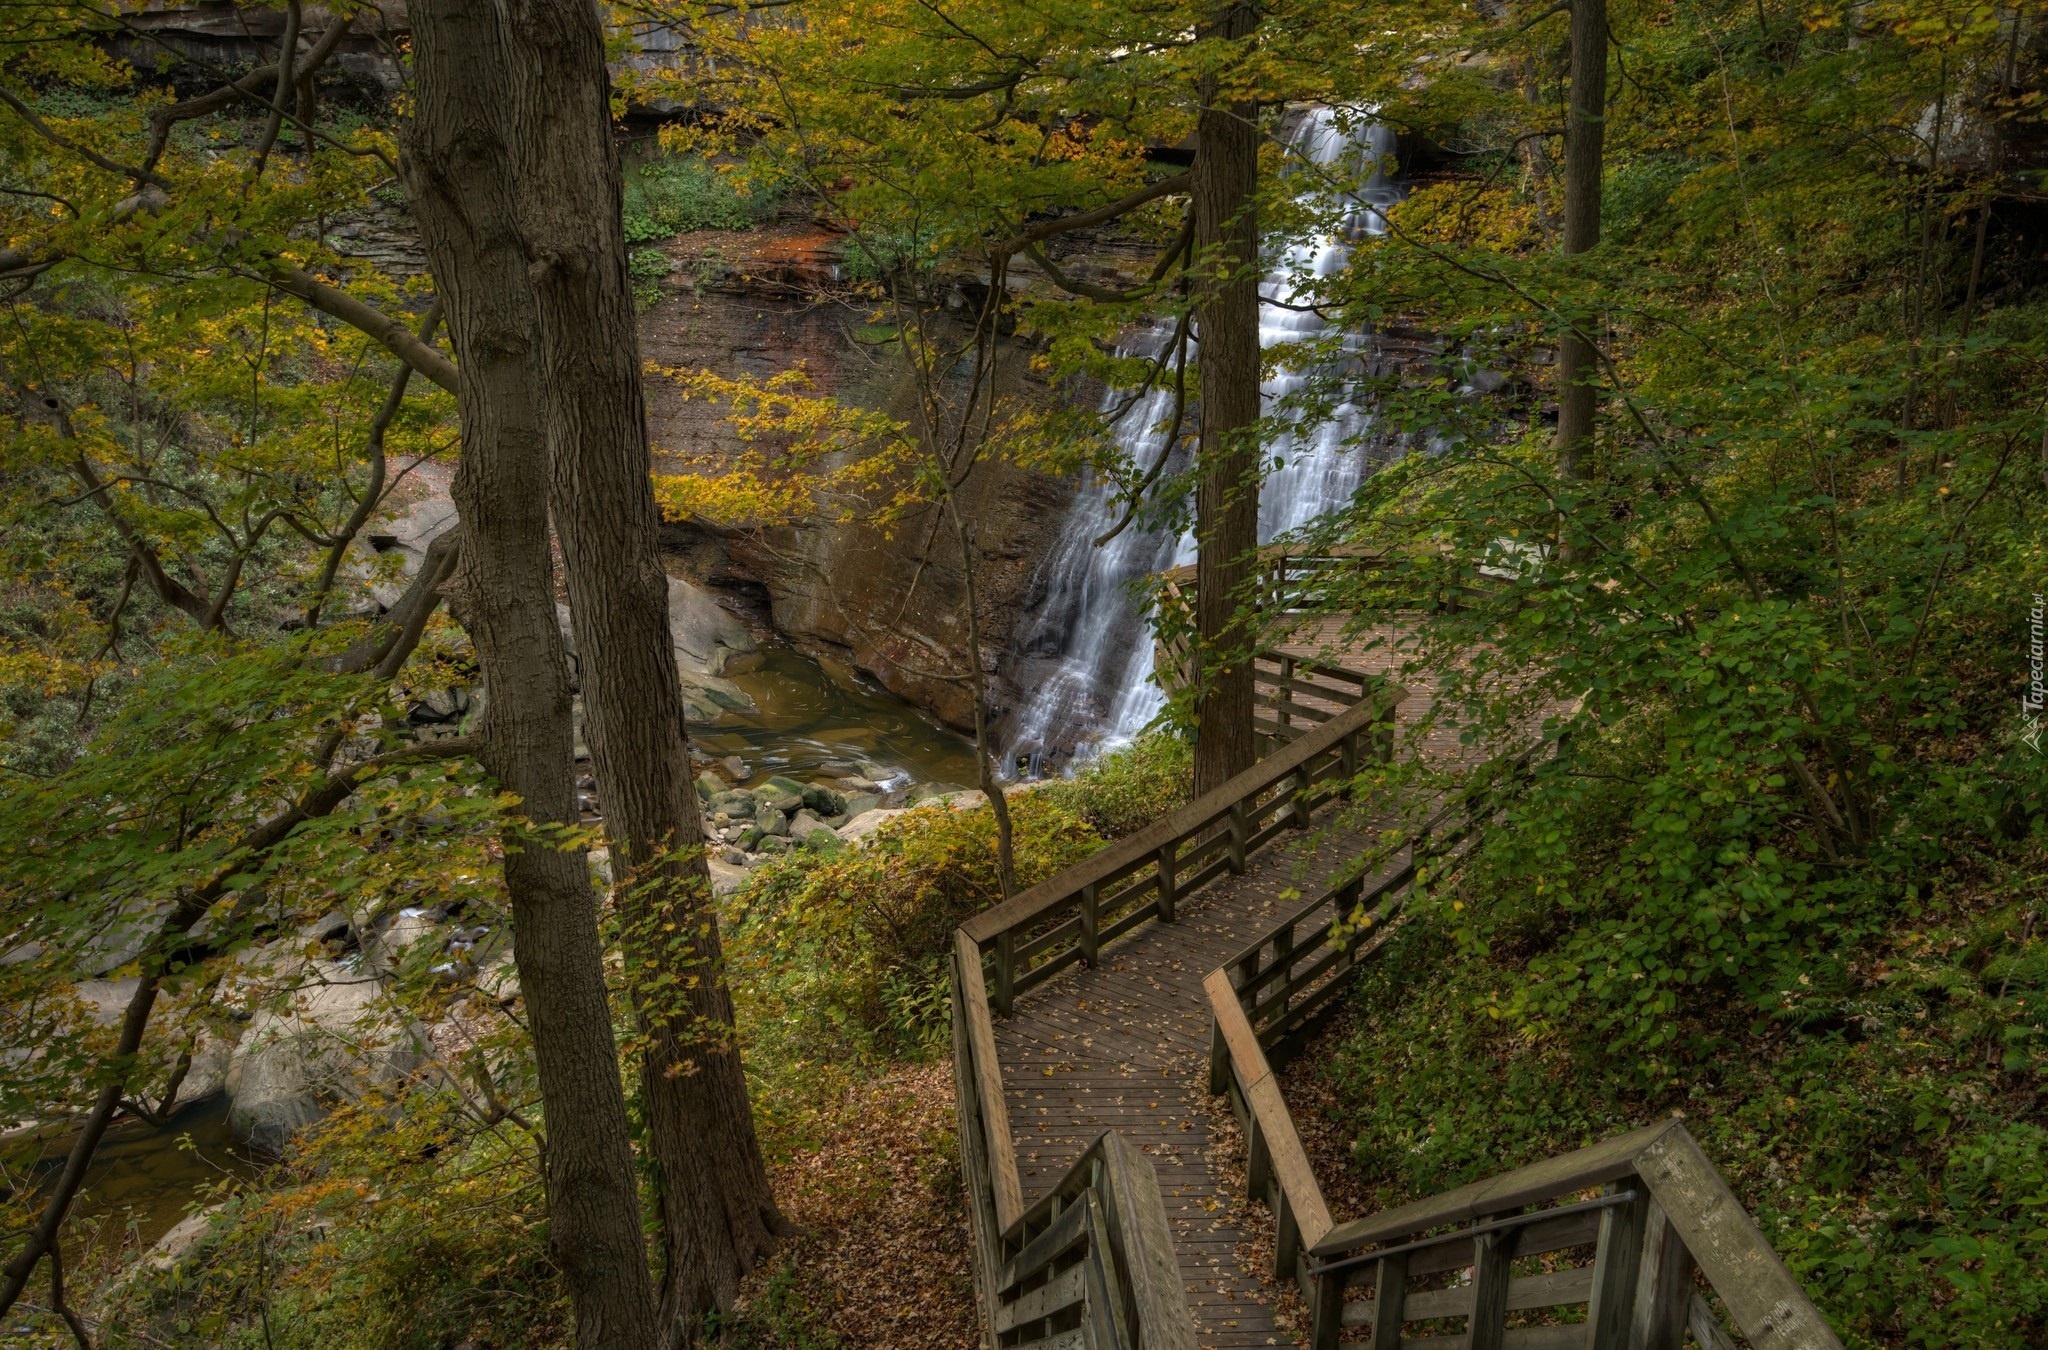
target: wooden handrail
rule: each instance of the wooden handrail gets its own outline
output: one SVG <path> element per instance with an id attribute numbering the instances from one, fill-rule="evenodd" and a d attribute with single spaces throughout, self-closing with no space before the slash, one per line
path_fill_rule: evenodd
<path id="1" fill-rule="evenodd" d="M 1247 1191 L 1268 1204 L 1276 1220 L 1275 1274 L 1298 1280 L 1313 1312 L 1311 1350 L 1336 1350 L 1345 1328 L 1366 1327 L 1374 1350 L 1395 1350 L 1404 1322 L 1466 1317 L 1468 1344 L 1573 1350 L 1678 1350 L 1688 1330 L 1705 1350 L 1732 1345 L 1710 1304 L 1692 1287 L 1697 1269 L 1756 1350 L 1840 1350 L 1827 1324 L 1679 1120 L 1665 1120 L 1593 1146 L 1363 1218 L 1334 1225 L 1268 1057 L 1268 1048 L 1300 1034 L 1340 988 L 1350 967 L 1380 946 L 1423 860 L 1473 838 L 1492 801 L 1484 795 L 1451 802 L 1404 843 L 1410 860 L 1367 889 L 1360 878 L 1341 883 L 1287 917 L 1204 981 L 1215 1020 L 1210 1090 L 1228 1093 L 1248 1136 Z M 1513 1261 L 1586 1247 L 1596 1249 L 1590 1265 L 1516 1278 Z M 1509 1330 L 1509 1311 L 1586 1305 L 1585 1322 Z M 1408 1290 L 1410 1279 L 1470 1267 L 1470 1282 L 1447 1290 Z M 1346 945 L 1331 943 L 1340 921 L 1364 908 L 1371 919 Z M 1461 805 L 1465 818 L 1455 832 L 1441 831 Z M 1608 1194 L 1594 1202 L 1574 1198 L 1603 1186 Z M 1305 935 L 1300 930 L 1326 907 L 1330 914 Z"/>
<path id="2" fill-rule="evenodd" d="M 1203 796 L 1103 850 L 1082 863 L 968 919 L 958 930 L 984 951 L 1006 934 L 1015 935 L 1077 902 L 1083 888 L 1116 881 L 1157 858 L 1163 848 L 1199 840 L 1238 810 L 1262 804 L 1266 793 L 1317 759 L 1328 755 L 1390 717 L 1406 691 L 1383 682 L 1358 703 Z M 1350 766 L 1354 772 L 1364 759 Z"/>
<path id="3" fill-rule="evenodd" d="M 1104 1131 L 1046 1197 L 1026 1207 L 994 1035 L 994 1015 L 1010 1011 L 1017 994 L 1072 962 L 1098 960 L 1103 946 L 1148 921 L 1172 922 L 1179 897 L 1224 874 L 1244 870 L 1248 856 L 1287 831 L 1309 827 L 1316 810 L 1341 796 L 1364 763 L 1389 752 L 1391 719 L 1405 692 L 1372 676 L 1331 668 L 1304 696 L 1343 707 L 1272 755 L 1213 791 L 1059 875 L 973 917 L 956 930 L 952 966 L 955 1073 L 962 1156 L 976 1246 L 977 1284 L 991 1345 L 1004 1346 L 1086 1325 L 1091 1344 L 1143 1350 L 1194 1350 L 1193 1326 L 1151 1164 L 1115 1131 Z M 1274 1164 L 1296 1179 L 1309 1174 L 1298 1143 Z M 1305 1208 L 1318 1233 L 1331 1225 L 1319 1196 Z"/>

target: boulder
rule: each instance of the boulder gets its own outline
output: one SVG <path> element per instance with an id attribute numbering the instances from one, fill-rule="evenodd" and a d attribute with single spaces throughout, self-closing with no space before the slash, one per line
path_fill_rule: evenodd
<path id="1" fill-rule="evenodd" d="M 711 593 L 677 577 L 669 578 L 669 621 L 678 665 L 703 676 L 721 677 L 731 670 L 747 668 L 744 659 L 735 664 L 735 658 L 755 657 L 759 650 L 743 624 L 719 604 Z"/>
<path id="2" fill-rule="evenodd" d="M 765 807 L 757 814 L 755 823 L 764 836 L 777 837 L 787 837 L 790 833 L 790 819 L 780 811 Z"/>
<path id="3" fill-rule="evenodd" d="M 745 852 L 753 852 L 757 850 L 760 843 L 765 836 L 759 825 L 748 827 L 736 841 L 736 846 Z"/>
<path id="4" fill-rule="evenodd" d="M 812 832 L 820 830 L 830 831 L 830 827 L 817 815 L 809 809 L 803 809 L 790 819 L 789 834 L 793 841 L 800 844 L 806 842 Z"/>
<path id="5" fill-rule="evenodd" d="M 843 842 L 852 843 L 864 839 L 885 822 L 905 814 L 906 808 L 889 809 L 870 809 L 853 816 L 842 826 L 838 828 L 837 833 Z"/>
<path id="6" fill-rule="evenodd" d="M 368 1087 L 402 1080 L 424 1064 L 426 1045 L 416 1028 L 380 1001 L 381 983 L 374 977 L 326 960 L 301 961 L 291 973 L 299 985 L 288 1010 L 267 1009 L 257 1012 L 234 1049 L 225 1085 L 230 1095 L 229 1125 L 252 1148 L 272 1154 L 281 1153 L 293 1134 L 320 1118 L 335 1102 L 356 1097 Z"/>
<path id="7" fill-rule="evenodd" d="M 778 776 L 753 790 L 759 808 L 764 811 L 769 810 L 787 813 L 792 812 L 804 804 L 804 785 Z"/>
<path id="8" fill-rule="evenodd" d="M 721 857 L 714 856 L 707 860 L 711 881 L 713 896 L 722 898 L 736 891 L 746 880 L 749 871 L 743 866 L 735 865 Z"/>
<path id="9" fill-rule="evenodd" d="M 707 809 L 714 814 L 723 812 L 733 819 L 752 819 L 756 812 L 756 798 L 754 793 L 745 789 L 733 789 L 720 792 L 712 797 L 707 804 Z"/>
<path id="10" fill-rule="evenodd" d="M 876 808 L 882 804 L 882 794 L 871 792 L 862 792 L 847 795 L 844 800 L 844 813 L 850 820 Z"/>
<path id="11" fill-rule="evenodd" d="M 388 976 L 398 972 L 407 952 L 417 943 L 434 937 L 437 950 L 441 940 L 442 917 L 439 911 L 429 909 L 403 908 L 380 929 L 375 931 L 363 945 L 363 970 L 373 976 Z"/>
<path id="12" fill-rule="evenodd" d="M 156 1272 L 169 1272 L 183 1265 L 202 1250 L 211 1234 L 213 1226 L 227 1205 L 223 1202 L 200 1209 L 185 1217 L 157 1240 L 142 1259 L 141 1267 Z"/>
<path id="13" fill-rule="evenodd" d="M 375 524 L 363 539 L 376 556 L 397 556 L 398 572 L 395 578 L 378 576 L 368 589 L 379 608 L 388 608 L 398 600 L 417 571 L 434 539 L 457 523 L 457 512 L 450 497 L 436 493 L 419 500 L 402 513 Z M 354 564 L 369 571 L 367 558 Z"/>
<path id="14" fill-rule="evenodd" d="M 845 847 L 837 833 L 831 827 L 822 825 L 803 836 L 803 847 L 809 851 L 828 854 L 838 852 Z"/>
<path id="15" fill-rule="evenodd" d="M 764 854 L 779 854 L 789 851 L 789 842 L 787 838 L 779 835 L 768 835 L 761 838 L 758 842 L 758 851 Z"/>
<path id="16" fill-rule="evenodd" d="M 846 809 L 845 797 L 830 787 L 818 784 L 805 785 L 802 796 L 805 806 L 822 817 L 843 814 Z"/>

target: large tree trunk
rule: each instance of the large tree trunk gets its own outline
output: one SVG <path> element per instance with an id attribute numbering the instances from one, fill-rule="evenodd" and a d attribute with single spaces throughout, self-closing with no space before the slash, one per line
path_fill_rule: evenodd
<path id="1" fill-rule="evenodd" d="M 526 818 L 544 827 L 576 825 L 570 679 L 554 601 L 547 504 L 549 466 L 533 304 L 515 206 L 512 155 L 501 111 L 506 69 L 498 21 L 491 0 L 428 0 L 412 8 L 417 104 L 405 145 L 404 176 L 458 356 L 462 454 L 453 492 L 465 530 L 455 586 L 460 616 L 475 645 L 488 693 L 483 761 L 504 789 L 520 796 Z M 504 870 L 512 904 L 517 967 L 534 1044 L 547 1127 L 546 1172 L 550 1248 L 572 1292 L 579 1346 L 640 1350 L 655 1344 L 654 1304 L 593 894 L 584 854 L 507 834 Z"/>
<path id="2" fill-rule="evenodd" d="M 630 967 L 663 982 L 639 982 L 638 1008 L 647 1044 L 641 1079 L 650 1145 L 657 1166 L 667 1259 L 662 1295 L 663 1334 L 689 1337 L 706 1311 L 731 1308 L 740 1276 L 766 1257 L 783 1229 L 756 1137 L 722 966 L 667 610 L 668 582 L 659 557 L 636 328 L 621 219 L 620 178 L 598 10 L 587 0 L 511 0 L 506 10 L 516 70 L 503 95 L 517 128 L 529 269 L 540 314 L 555 509 L 581 666 L 588 735 L 611 848 Z"/>
<path id="3" fill-rule="evenodd" d="M 1604 102 L 1607 73 L 1607 32 L 1605 0 L 1576 0 L 1571 9 L 1569 107 L 1566 121 L 1563 250 L 1566 255 L 1583 254 L 1596 246 L 1600 236 L 1604 143 Z M 1556 443 L 1561 473 L 1570 478 L 1588 477 L 1597 406 L 1595 328 L 1592 317 L 1582 315 L 1562 336 L 1558 355 L 1559 413 Z"/>
<path id="4" fill-rule="evenodd" d="M 1258 145 L 1254 106 L 1226 100 L 1212 78 L 1202 90 L 1192 188 L 1195 243 L 1204 268 L 1195 308 L 1200 371 L 1199 476 L 1197 491 L 1197 625 L 1202 647 L 1198 684 L 1194 790 L 1199 796 L 1254 763 L 1252 650 L 1257 633 L 1245 586 L 1256 564 L 1259 477 L 1256 426 L 1260 413 L 1257 229 L 1253 211 Z M 1258 20 L 1252 5 L 1233 4 L 1219 14 L 1210 37 L 1248 38 Z"/>

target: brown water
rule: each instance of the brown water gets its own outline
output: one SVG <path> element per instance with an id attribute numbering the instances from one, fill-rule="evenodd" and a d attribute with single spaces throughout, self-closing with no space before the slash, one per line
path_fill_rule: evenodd
<path id="1" fill-rule="evenodd" d="M 882 769 L 899 782 L 974 784 L 978 776 L 972 743 L 843 665 L 822 663 L 784 646 L 764 644 L 760 668 L 728 677 L 744 689 L 757 706 L 757 712 L 728 712 L 717 721 L 692 728 L 693 743 L 713 756 L 739 755 L 747 767 L 746 781 L 754 782 L 776 773 L 798 776 L 838 768 L 879 779 L 870 769 Z"/>
<path id="2" fill-rule="evenodd" d="M 81 1220 L 111 1222 L 117 1230 L 129 1230 L 140 1245 L 149 1245 L 185 1217 L 189 1206 L 204 1199 L 205 1191 L 223 1180 L 252 1178 L 262 1164 L 237 1148 L 228 1124 L 228 1100 L 223 1093 L 185 1108 L 160 1129 L 132 1119 L 113 1126 L 100 1144 L 74 1212 Z M 51 1140 L 36 1168 L 45 1185 L 61 1170 L 71 1139 L 67 1136 Z"/>
<path id="3" fill-rule="evenodd" d="M 691 730 L 694 743 L 713 756 L 740 755 L 751 783 L 779 773 L 801 776 L 836 769 L 902 782 L 972 784 L 977 776 L 973 744 L 850 670 L 821 663 L 782 645 L 764 645 L 760 668 L 730 677 L 756 702 L 758 712 L 729 714 Z M 224 1094 L 188 1107 L 161 1129 L 130 1120 L 112 1128 L 100 1146 L 76 1211 L 80 1219 L 110 1221 L 143 1245 L 151 1244 L 182 1219 L 207 1190 L 224 1179 L 254 1177 L 263 1164 L 238 1148 L 228 1125 L 228 1102 Z M 37 1168 L 47 1182 L 60 1170 L 69 1138 L 52 1140 Z"/>

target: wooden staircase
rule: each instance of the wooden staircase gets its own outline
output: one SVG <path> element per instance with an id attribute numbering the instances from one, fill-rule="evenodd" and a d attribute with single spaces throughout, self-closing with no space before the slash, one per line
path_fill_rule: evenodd
<path id="1" fill-rule="evenodd" d="M 1270 1208 L 1277 1230 L 1272 1276 L 1297 1283 L 1313 1318 L 1305 1342 L 1316 1350 L 1678 1350 L 1689 1340 L 1704 1350 L 1839 1350 L 1838 1340 L 1680 1122 L 1672 1120 L 1377 1215 L 1340 1223 L 1331 1216 L 1272 1070 L 1334 1005 L 1354 968 L 1399 921 L 1419 871 L 1451 865 L 1495 811 L 1492 794 L 1452 799 L 1369 876 L 1349 865 L 1372 832 L 1343 833 L 1324 851 L 1326 879 L 1307 904 L 1276 905 L 1275 895 L 1294 896 L 1254 854 L 1338 822 L 1355 774 L 1392 751 L 1392 720 L 1405 694 L 1386 681 L 1298 658 L 1259 665 L 1273 753 L 1245 774 L 1064 873 L 973 918 L 956 932 L 952 990 L 960 1136 L 986 1345 L 994 1349 L 1194 1350 L 1195 1346 L 1299 1343 L 1270 1320 L 1199 1321 L 1189 1299 L 1206 1278 L 1200 1257 L 1185 1248 L 1188 1208 L 1233 1197 L 1187 1195 L 1186 1165 L 1177 1165 L 1171 1222 L 1155 1164 L 1167 1151 L 1134 1138 L 1171 1138 L 1173 1126 L 1095 1130 L 1064 1173 L 1028 1205 L 1019 1167 L 1042 1170 L 1038 1144 L 1021 1164 L 1011 1111 L 1025 1096 L 1004 1074 L 1052 1073 L 1054 1066 L 1018 1060 L 1028 1042 L 998 1034 L 997 1021 L 1074 1027 L 1073 1006 L 1123 984 L 1142 996 L 1127 1006 L 1180 1014 L 1131 1029 L 1134 1040 L 1156 1037 L 1168 1072 L 1174 1027 L 1209 1013 L 1207 1090 L 1227 1096 L 1247 1138 L 1246 1198 Z M 1075 1122 L 1132 1117 L 1133 1108 L 1105 1074 L 1065 1090 Z M 1115 1106 L 1091 1111 L 1090 1092 L 1118 1090 Z M 1166 1090 L 1137 1094 L 1155 1108 L 1175 1109 Z M 1230 920 L 1251 913 L 1274 915 L 1264 928 Z M 1156 935 L 1185 926 L 1189 940 L 1162 943 Z"/>

